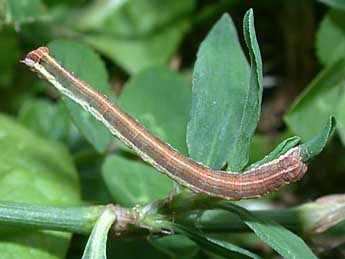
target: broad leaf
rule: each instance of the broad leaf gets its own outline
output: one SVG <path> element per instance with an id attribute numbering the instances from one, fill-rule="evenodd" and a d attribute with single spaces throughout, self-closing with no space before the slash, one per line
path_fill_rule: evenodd
<path id="1" fill-rule="evenodd" d="M 321 72 L 310 84 L 294 103 L 285 115 L 285 120 L 290 130 L 295 134 L 301 137 L 303 141 L 309 140 L 318 134 L 326 121 L 332 116 L 337 114 L 338 106 L 345 93 L 345 58 L 328 67 Z M 339 115 L 343 117 L 344 113 Z"/>
<path id="2" fill-rule="evenodd" d="M 71 123 L 68 113 L 65 108 L 62 102 L 57 104 L 41 99 L 31 99 L 24 103 L 20 110 L 19 109 L 18 119 L 21 123 L 42 137 L 68 142 L 69 139 L 74 137 L 69 135 L 73 135 L 76 137 L 77 134 L 73 133 L 75 129 Z"/>
<path id="3" fill-rule="evenodd" d="M 190 108 L 191 88 L 180 75 L 166 67 L 156 67 L 144 71 L 132 78 L 126 85 L 119 101 L 119 105 L 127 112 L 140 122 L 154 134 L 171 145 L 182 153 L 187 154 L 187 150 L 185 141 L 186 127 L 188 121 Z"/>
<path id="4" fill-rule="evenodd" d="M 317 55 L 321 63 L 326 64 L 331 64 L 340 59 L 345 58 L 345 9 L 343 10 L 330 10 L 327 14 L 323 19 L 321 23 L 317 34 L 317 38 L 316 45 Z"/>
<path id="5" fill-rule="evenodd" d="M 249 146 L 260 115 L 262 90 L 262 67 L 260 54 L 256 39 L 254 27 L 253 15 L 250 10 L 244 18 L 244 34 L 250 55 L 251 63 L 251 69 L 249 70 L 245 56 L 241 48 L 235 28 L 230 17 L 226 14 L 218 21 L 200 47 L 194 70 L 193 81 L 193 94 L 191 119 L 188 125 L 187 140 L 190 156 L 194 159 L 216 169 L 221 168 L 227 160 L 231 171 L 241 171 L 248 161 Z"/>
<path id="6" fill-rule="evenodd" d="M 128 160 L 115 155 L 107 158 L 104 163 L 102 170 L 102 174 L 105 182 L 115 201 L 123 206 L 130 207 L 139 204 L 144 204 L 167 196 L 172 189 L 173 183 L 168 177 L 157 172 L 152 167 L 139 162 Z"/>
<path id="7" fill-rule="evenodd" d="M 310 249 L 304 242 L 302 239 L 280 225 L 273 221 L 267 218 L 259 217 L 253 214 L 247 210 L 232 203 L 226 202 L 221 202 L 221 207 L 226 210 L 230 211 L 237 214 L 249 228 L 251 228 L 256 235 L 264 242 L 271 247 L 278 253 L 286 259 L 297 259 L 301 258 L 306 259 L 317 258 Z"/>
<path id="8" fill-rule="evenodd" d="M 89 147 L 74 155 L 77 168 L 80 178 L 82 189 L 82 196 L 85 200 L 100 204 L 107 204 L 112 202 L 112 197 L 109 191 L 101 173 L 103 164 L 105 159 L 104 154 L 100 154 L 96 152 Z"/>
<path id="9" fill-rule="evenodd" d="M 55 58 L 76 75 L 96 89 L 112 99 L 114 101 L 115 99 L 111 92 L 107 81 L 108 79 L 105 67 L 99 56 L 94 53 L 90 48 L 83 44 L 72 41 L 62 40 L 51 42 L 48 46 L 51 52 L 55 57 Z M 84 110 L 77 104 L 65 97 L 62 97 L 76 125 L 89 142 L 93 145 L 98 152 L 104 152 L 113 139 L 113 137 L 107 128 L 100 122 L 94 118 L 91 114 Z"/>
<path id="10" fill-rule="evenodd" d="M 176 50 L 183 36 L 189 28 L 189 21 L 185 18 L 193 9 L 195 0 L 180 0 L 176 1 L 160 0 L 134 0 L 121 3 L 112 13 L 106 10 L 92 14 L 90 23 L 89 19 L 90 9 L 86 10 L 86 12 L 80 20 L 79 30 L 90 30 L 94 32 L 93 34 L 88 33 L 83 39 L 85 42 L 89 43 L 122 67 L 128 72 L 132 74 L 154 65 L 167 63 L 166 62 Z M 91 21 L 96 20 L 95 25 Z M 105 9 L 107 5 L 103 5 Z M 103 15 L 98 17 L 100 13 Z"/>
<path id="11" fill-rule="evenodd" d="M 71 161 L 71 158 L 66 149 L 54 142 L 50 142 L 42 139 L 34 135 L 26 129 L 12 120 L 4 116 L 0 116 L 0 144 L 1 148 L 0 163 L 0 196 L 2 201 L 9 201 L 22 202 L 51 205 L 75 205 L 79 203 L 79 185 L 76 172 Z M 14 254 L 18 257 L 26 259 L 37 258 L 47 259 L 60 258 L 64 258 L 68 248 L 71 234 L 58 232 L 44 231 L 34 231 L 12 228 L 1 227 L 0 242 L 0 246 L 1 256 L 5 258 L 12 258 Z"/>
<path id="12" fill-rule="evenodd" d="M 236 31 L 235 27 L 229 15 L 224 15 L 214 26 L 200 46 L 194 68 L 193 77 L 193 89 L 191 117 L 188 124 L 187 135 L 187 142 L 190 156 L 194 159 L 213 168 L 218 169 L 222 167 L 227 160 L 229 160 L 230 169 L 235 170 L 239 167 L 243 166 L 242 158 L 237 157 L 233 152 L 238 149 L 237 142 L 237 138 L 240 134 L 239 130 L 242 119 L 246 99 L 249 94 L 249 67 L 245 56 L 241 48 Z"/>

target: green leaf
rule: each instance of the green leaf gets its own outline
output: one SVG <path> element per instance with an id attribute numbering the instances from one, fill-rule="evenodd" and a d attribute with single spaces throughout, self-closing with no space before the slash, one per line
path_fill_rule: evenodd
<path id="1" fill-rule="evenodd" d="M 1 70 L 0 77 L 0 88 L 9 88 L 14 77 L 16 71 L 15 70 L 17 64 L 18 66 L 19 55 L 20 55 L 19 51 L 18 42 L 14 31 L 6 30 L 4 27 L 0 32 L 0 72 Z"/>
<path id="2" fill-rule="evenodd" d="M 182 153 L 187 154 L 187 149 L 185 141 L 186 127 L 188 121 L 190 109 L 191 89 L 189 85 L 184 81 L 183 77 L 165 66 L 163 67 L 157 67 L 146 70 L 135 76 L 127 83 L 121 96 L 118 104 L 127 112 L 140 122 L 149 130 L 154 134 L 171 145 Z"/>
<path id="3" fill-rule="evenodd" d="M 107 259 L 106 252 L 106 248 L 108 233 L 112 225 L 116 219 L 115 213 L 108 207 L 102 214 L 97 221 L 96 225 L 94 227 L 86 245 L 82 258 L 83 259 Z"/>
<path id="4" fill-rule="evenodd" d="M 334 10 L 329 11 L 322 21 L 320 25 L 319 29 L 317 33 L 317 38 L 316 45 L 317 55 L 319 59 L 322 64 L 332 64 L 340 59 L 345 58 L 345 10 Z"/>
<path id="5" fill-rule="evenodd" d="M 244 36 L 249 52 L 251 65 L 248 98 L 247 96 L 243 114 L 243 118 L 241 122 L 241 128 L 240 130 L 241 134 L 238 139 L 238 147 L 241 147 L 238 152 L 242 152 L 243 161 L 247 162 L 248 158 L 249 146 L 252 140 L 254 132 L 260 117 L 261 110 L 261 106 L 263 87 L 263 82 L 262 61 L 260 51 L 257 40 L 254 25 L 254 17 L 253 10 L 251 9 L 245 13 L 243 24 Z M 243 144 L 247 145 L 243 148 Z"/>
<path id="6" fill-rule="evenodd" d="M 297 259 L 301 258 L 306 259 L 313 258 L 317 258 L 310 249 L 304 242 L 302 239 L 280 225 L 273 221 L 267 218 L 259 217 L 254 215 L 245 209 L 236 205 L 232 203 L 226 202 L 220 202 L 222 208 L 229 211 L 237 214 L 249 228 L 251 228 L 258 237 L 264 242 L 271 247 L 285 259 Z"/>
<path id="7" fill-rule="evenodd" d="M 344 113 L 345 109 L 345 95 L 344 93 L 340 101 L 339 102 L 338 107 L 336 111 L 335 115 L 337 119 L 337 129 L 343 144 L 345 145 L 345 117 Z"/>
<path id="8" fill-rule="evenodd" d="M 194 68 L 193 77 L 193 88 L 191 118 L 188 124 L 187 133 L 187 143 L 189 150 L 190 157 L 204 164 L 216 169 L 221 168 L 228 159 L 229 165 L 232 170 L 244 163 L 232 153 L 237 149 L 236 140 L 239 133 L 239 126 L 242 120 L 246 97 L 248 96 L 249 70 L 248 64 L 239 42 L 235 27 L 229 15 L 223 15 L 220 20 L 216 23 L 200 46 Z"/>
<path id="9" fill-rule="evenodd" d="M 71 133 L 73 134 L 74 130 L 73 123 L 72 125 L 68 114 L 62 102 L 57 103 L 59 104 L 52 103 L 43 99 L 32 99 L 25 102 L 20 109 L 18 115 L 18 120 L 25 126 L 29 128 L 41 137 L 64 141 L 68 142 Z"/>
<path id="10" fill-rule="evenodd" d="M 274 147 L 278 144 L 281 137 L 280 135 L 278 138 L 267 134 L 255 134 L 253 138 L 252 142 L 250 146 L 249 159 L 250 157 L 249 164 L 250 165 L 262 159 L 270 152 L 271 152 Z M 283 135 L 285 135 L 284 132 Z"/>
<path id="11" fill-rule="evenodd" d="M 297 146 L 301 139 L 301 138 L 297 136 L 294 136 L 287 139 L 282 142 L 272 151 L 261 160 L 256 162 L 249 167 L 248 169 L 256 168 L 277 158 L 284 154 L 289 150 L 294 147 Z"/>
<path id="12" fill-rule="evenodd" d="M 336 125 L 336 121 L 334 117 L 331 117 L 327 123 L 320 132 L 319 134 L 307 142 L 301 145 L 301 152 L 300 156 L 301 156 L 303 161 L 306 161 L 314 157 L 320 153 L 324 148 L 326 145 L 328 140 L 332 134 L 334 130 Z"/>
<path id="13" fill-rule="evenodd" d="M 80 178 L 82 189 L 82 196 L 85 200 L 100 204 L 107 204 L 112 202 L 112 197 L 109 191 L 101 173 L 104 160 L 105 160 L 105 154 L 100 154 L 90 147 L 89 147 L 74 155 L 74 158 Z"/>
<path id="14" fill-rule="evenodd" d="M 2 4 L 5 8 L 4 21 L 6 23 L 12 23 L 16 24 L 25 23 L 30 23 L 39 20 L 43 20 L 47 18 L 45 15 L 46 9 L 41 0 L 7 0 Z"/>
<path id="15" fill-rule="evenodd" d="M 172 189 L 174 183 L 167 177 L 159 173 L 151 167 L 139 162 L 127 160 L 118 156 L 110 156 L 105 161 L 102 169 L 102 173 L 105 182 L 115 201 L 124 206 L 130 207 L 139 204 L 144 204 L 167 196 Z"/>
<path id="16" fill-rule="evenodd" d="M 0 144 L 1 148 L 0 163 L 0 196 L 2 201 L 8 201 L 23 202 L 50 205 L 75 205 L 79 203 L 80 196 L 79 185 L 77 175 L 72 163 L 70 156 L 65 148 L 55 142 L 50 142 L 42 139 L 34 135 L 30 132 L 7 117 L 0 115 Z M 23 258 L 40 258 L 44 259 L 51 258 L 64 258 L 68 248 L 71 235 L 67 233 L 40 231 L 33 231 L 11 228 L 2 227 L 0 237 L 1 240 L 0 245 L 1 256 L 5 258 L 12 258 L 14 254 L 18 257 Z"/>
<path id="17" fill-rule="evenodd" d="M 331 7 L 342 9 L 344 9 L 345 11 L 345 2 L 342 0 L 317 0 L 328 5 Z"/>
<path id="18" fill-rule="evenodd" d="M 50 43 L 48 46 L 51 52 L 56 58 L 61 63 L 80 78 L 102 93 L 109 97 L 114 101 L 115 99 L 110 90 L 108 83 L 108 76 L 104 64 L 98 55 L 90 48 L 84 44 L 68 40 L 58 40 Z M 98 152 L 104 152 L 112 141 L 113 137 L 107 128 L 90 114 L 77 104 L 65 97 L 62 97 L 76 125 L 89 142 L 93 145 Z"/>
<path id="19" fill-rule="evenodd" d="M 88 33 L 83 39 L 122 67 L 128 72 L 132 74 L 154 65 L 166 63 L 171 56 L 176 50 L 182 38 L 189 28 L 189 23 L 184 17 L 193 11 L 195 0 L 180 0 L 176 1 L 160 0 L 133 0 L 131 1 L 126 1 L 112 12 L 105 11 L 101 12 L 97 11 L 95 16 L 91 16 L 91 23 L 89 20 L 90 9 L 87 9 L 85 14 L 80 18 L 79 27 L 82 31 L 93 31 L 93 34 Z M 96 24 L 92 24 L 92 20 L 96 20 Z M 99 13 L 102 17 L 98 17 Z"/>
<path id="20" fill-rule="evenodd" d="M 92 0 L 90 4 L 79 11 L 76 27 L 81 30 L 96 30 L 102 28 L 107 19 L 111 16 L 116 16 L 116 14 L 119 10 L 128 0 L 112 1 L 106 1 Z"/>
<path id="21" fill-rule="evenodd" d="M 0 23 L 4 21 L 5 20 L 7 5 L 7 0 L 0 0 Z"/>
<path id="22" fill-rule="evenodd" d="M 199 244 L 202 248 L 210 251 L 227 258 L 236 258 L 240 259 L 251 258 L 259 259 L 260 257 L 253 253 L 249 252 L 249 251 L 230 243 L 229 242 L 207 236 L 192 229 L 184 226 L 175 224 L 175 228 L 176 232 L 187 236 L 192 240 Z"/>
<path id="23" fill-rule="evenodd" d="M 171 236 L 166 236 L 161 238 L 150 240 L 150 244 L 158 250 L 165 254 L 171 258 L 195 258 L 200 249 L 197 244 L 188 238 L 182 235 L 169 235 Z"/>
<path id="24" fill-rule="evenodd" d="M 301 136 L 303 141 L 309 140 L 319 133 L 325 122 L 332 116 L 337 114 L 338 106 L 345 93 L 345 58 L 326 68 L 314 79 L 293 104 L 285 115 L 285 120 L 290 130 L 295 134 Z"/>
<path id="25" fill-rule="evenodd" d="M 244 32 L 251 59 L 251 65 L 250 74 L 245 56 L 241 48 L 235 28 L 230 17 L 226 14 L 218 21 L 200 47 L 194 70 L 192 108 L 191 119 L 188 125 L 187 136 L 187 141 L 191 157 L 215 169 L 220 169 L 228 160 L 230 170 L 235 171 L 241 170 L 248 161 L 249 146 L 260 115 L 262 88 L 261 58 L 256 40 L 252 13 L 248 13 L 244 19 Z"/>

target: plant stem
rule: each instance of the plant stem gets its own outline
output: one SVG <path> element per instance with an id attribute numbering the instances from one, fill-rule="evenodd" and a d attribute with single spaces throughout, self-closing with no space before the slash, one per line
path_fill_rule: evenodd
<path id="1" fill-rule="evenodd" d="M 63 207 L 27 204 L 23 203 L 6 202 L 0 201 L 0 224 L 3 225 L 18 227 L 25 227 L 37 229 L 54 230 L 86 234 L 90 233 L 97 220 L 107 206 L 76 207 Z"/>
<path id="2" fill-rule="evenodd" d="M 183 225 L 193 225 L 204 232 L 213 233 L 231 233 L 246 232 L 250 232 L 250 230 L 236 214 L 227 211 L 221 210 L 210 210 L 204 212 L 201 214 L 198 212 L 194 212 L 177 220 L 177 222 Z M 291 209 L 289 210 L 282 210 L 252 211 L 253 214 L 262 218 L 267 218 L 273 220 L 291 230 L 296 233 L 301 233 L 302 228 L 302 223 L 296 209 Z"/>
<path id="3" fill-rule="evenodd" d="M 224 207 L 233 208 L 234 210 L 237 206 L 233 203 L 212 198 L 205 195 L 196 195 L 184 194 L 176 197 L 168 206 L 162 208 L 163 214 L 175 214 L 181 216 L 177 219 L 182 224 L 194 224 L 205 231 L 212 232 L 246 232 L 250 230 L 237 215 L 229 210 L 224 211 Z M 322 233 L 345 219 L 345 195 L 331 195 L 320 198 L 313 202 L 309 202 L 295 208 L 276 210 L 250 211 L 253 215 L 262 218 L 266 218 L 275 221 L 284 226 L 297 233 L 304 234 L 309 234 Z M 200 211 L 203 213 L 201 217 Z"/>
<path id="4" fill-rule="evenodd" d="M 136 207 L 133 209 L 128 209 L 117 206 L 111 204 L 103 206 L 77 207 L 66 207 L 39 205 L 11 202 L 2 202 L 0 204 L 0 225 L 38 229 L 62 231 L 83 234 L 90 234 L 99 218 L 108 210 L 107 214 L 112 213 L 116 219 L 116 223 L 111 229 L 112 235 L 116 236 L 147 235 L 153 232 L 163 232 L 167 229 L 171 229 L 170 221 L 165 221 L 163 216 L 155 213 L 151 213 L 151 207 Z"/>

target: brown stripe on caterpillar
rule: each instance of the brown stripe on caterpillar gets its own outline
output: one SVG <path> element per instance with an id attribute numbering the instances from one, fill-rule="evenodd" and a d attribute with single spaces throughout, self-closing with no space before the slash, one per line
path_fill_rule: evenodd
<path id="1" fill-rule="evenodd" d="M 24 63 L 44 77 L 62 93 L 75 101 L 99 120 L 117 137 L 124 143 L 135 150 L 142 159 L 150 164 L 159 171 L 167 175 L 177 182 L 195 192 L 201 192 L 212 196 L 230 200 L 237 200 L 247 198 L 256 198 L 292 182 L 298 181 L 305 173 L 307 169 L 300 156 L 300 147 L 293 148 L 279 158 L 253 169 L 241 173 L 220 171 L 211 169 L 185 156 L 152 134 L 137 121 L 106 97 L 70 72 L 64 67 L 50 54 L 48 48 L 42 47 L 34 51 L 30 52 L 25 59 Z M 63 82 L 58 80 L 63 77 Z"/>

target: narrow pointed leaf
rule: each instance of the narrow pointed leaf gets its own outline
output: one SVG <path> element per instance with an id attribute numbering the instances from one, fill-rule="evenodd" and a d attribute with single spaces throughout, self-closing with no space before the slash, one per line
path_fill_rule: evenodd
<path id="1" fill-rule="evenodd" d="M 249 53 L 251 66 L 250 73 L 249 89 L 244 108 L 243 117 L 240 124 L 239 135 L 235 146 L 238 147 L 233 153 L 237 152 L 242 161 L 238 169 L 242 169 L 248 160 L 249 148 L 260 116 L 263 86 L 262 79 L 263 81 L 262 62 L 259 46 L 257 42 L 254 25 L 254 18 L 253 11 L 251 8 L 245 15 L 243 21 L 243 28 L 244 36 Z"/>
<path id="2" fill-rule="evenodd" d="M 315 259 L 317 258 L 310 249 L 301 238 L 296 235 L 275 222 L 266 218 L 261 217 L 253 214 L 249 211 L 232 203 L 226 202 L 221 202 L 221 207 L 226 210 L 230 211 L 237 214 L 249 228 L 251 228 L 256 235 L 264 242 L 271 247 L 285 259 L 297 259 L 301 258 L 308 259 Z"/>
<path id="3" fill-rule="evenodd" d="M 106 252 L 106 247 L 108 234 L 109 230 L 116 219 L 115 213 L 108 207 L 102 214 L 97 221 L 96 225 L 94 227 L 86 245 L 82 259 L 107 259 Z"/>
<path id="4" fill-rule="evenodd" d="M 232 258 L 245 259 L 249 258 L 260 259 L 259 256 L 249 251 L 228 242 L 207 236 L 203 234 L 184 226 L 175 224 L 175 231 L 186 236 L 200 245 L 202 248 L 210 251 L 227 258 Z"/>
<path id="5" fill-rule="evenodd" d="M 256 162 L 249 167 L 249 169 L 256 168 L 263 164 L 267 163 L 275 159 L 284 154 L 289 150 L 294 147 L 297 146 L 301 139 L 300 137 L 296 136 L 289 138 L 280 143 L 274 150 L 267 155 L 261 160 Z"/>
<path id="6" fill-rule="evenodd" d="M 178 235 L 174 234 L 176 235 L 171 235 L 151 240 L 150 239 L 150 244 L 154 247 L 159 251 L 165 254 L 171 258 L 195 258 L 198 254 L 200 250 L 200 247 L 193 241 L 187 237 L 183 235 Z"/>
<path id="7" fill-rule="evenodd" d="M 331 117 L 329 120 L 317 136 L 316 136 L 307 142 L 301 145 L 301 156 L 303 161 L 306 161 L 314 157 L 320 153 L 324 148 L 326 145 L 328 140 L 332 134 L 334 130 L 336 125 L 336 121 L 334 117 Z"/>

